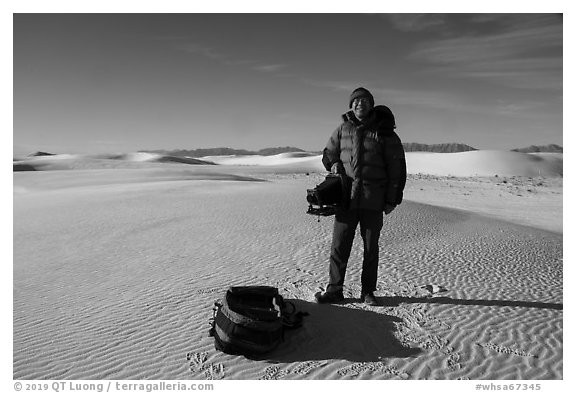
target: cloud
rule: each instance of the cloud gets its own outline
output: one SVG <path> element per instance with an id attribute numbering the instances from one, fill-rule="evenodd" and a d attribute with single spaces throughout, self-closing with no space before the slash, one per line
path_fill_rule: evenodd
<path id="1" fill-rule="evenodd" d="M 394 110 L 399 107 L 409 107 L 413 109 L 426 110 L 467 113 L 492 115 L 496 113 L 510 116 L 526 118 L 538 117 L 544 103 L 538 100 L 524 100 L 511 101 L 500 99 L 488 102 L 478 102 L 473 95 L 447 91 L 419 89 L 384 88 L 373 87 L 379 83 L 370 80 L 366 85 L 375 97 L 376 104 L 388 105 Z M 308 80 L 303 81 L 310 85 L 329 89 L 345 96 L 358 86 L 358 82 L 321 80 Z"/>
<path id="2" fill-rule="evenodd" d="M 286 68 L 288 64 L 262 64 L 253 67 L 254 70 L 270 73 L 272 72 L 276 72 Z"/>
<path id="3" fill-rule="evenodd" d="M 373 87 L 375 82 L 365 84 L 374 96 L 376 103 L 394 103 L 394 105 L 405 105 L 436 109 L 454 109 L 470 111 L 477 111 L 477 106 L 466 103 L 466 99 L 456 94 L 432 90 L 406 89 L 383 88 Z M 350 94 L 353 90 L 359 86 L 358 82 L 321 80 L 316 80 L 308 79 L 303 82 L 316 87 L 328 88 L 333 91 L 345 94 Z"/>
<path id="4" fill-rule="evenodd" d="M 240 60 L 236 59 L 234 60 L 226 60 L 223 62 L 225 65 L 232 66 L 245 66 L 247 67 L 253 65 L 257 63 L 253 60 L 247 60 L 249 59 Z"/>
<path id="5" fill-rule="evenodd" d="M 444 63 L 459 62 L 483 59 L 500 59 L 540 49 L 558 48 L 562 46 L 562 25 L 556 26 L 545 26 L 519 30 L 515 30 L 494 34 L 487 34 L 480 36 L 467 36 L 436 41 L 428 42 L 420 47 L 413 55 L 433 62 Z"/>
<path id="6" fill-rule="evenodd" d="M 194 41 L 194 39 L 187 35 L 156 35 L 151 37 L 151 39 L 169 44 L 175 50 L 187 53 L 196 54 L 212 59 L 222 60 L 228 57 L 227 55 L 212 47 Z"/>
<path id="7" fill-rule="evenodd" d="M 505 29 L 512 27 L 515 29 L 521 28 L 520 29 L 538 26 L 556 24 L 562 21 L 562 14 L 554 14 L 550 13 L 540 14 L 536 14 L 518 13 L 514 14 L 510 13 L 498 13 L 496 14 L 473 14 L 469 15 L 469 21 L 471 24 L 484 25 L 490 24 Z"/>
<path id="8" fill-rule="evenodd" d="M 431 64 L 425 71 L 429 73 L 441 74 L 448 77 L 486 79 L 503 85 L 520 88 L 557 89 L 562 88 L 562 23 L 552 23 L 548 19 L 526 23 L 521 27 L 507 28 L 503 31 L 431 41 L 420 45 L 410 54 L 409 59 Z M 485 17 L 482 23 L 502 22 L 501 18 L 493 17 L 489 19 Z"/>
<path id="9" fill-rule="evenodd" d="M 273 74 L 284 70 L 290 66 L 284 63 L 268 63 L 256 59 L 236 58 L 232 55 L 212 47 L 197 43 L 191 42 L 182 42 L 184 37 L 165 37 L 157 37 L 157 39 L 167 41 L 172 41 L 177 50 L 183 51 L 187 53 L 197 54 L 216 61 L 226 66 L 237 67 L 242 67 L 246 69 L 251 69 L 255 71 Z M 277 76 L 286 76 L 284 74 Z"/>
<path id="10" fill-rule="evenodd" d="M 359 86 L 358 82 L 343 81 L 325 80 L 314 79 L 306 78 L 301 81 L 306 84 L 311 86 L 323 88 L 327 88 L 333 91 L 341 92 L 342 91 L 350 93 Z"/>
<path id="11" fill-rule="evenodd" d="M 442 91 L 432 90 L 409 89 L 376 88 L 371 90 L 376 101 L 387 103 L 394 103 L 394 105 L 400 105 L 427 108 L 425 109 L 445 110 L 477 113 L 481 109 L 470 101 L 469 97 L 463 97 L 459 94 Z"/>
<path id="12" fill-rule="evenodd" d="M 392 23 L 392 26 L 398 30 L 405 32 L 415 32 L 429 30 L 434 30 L 445 25 L 446 21 L 444 14 L 385 14 L 381 16 Z"/>
<path id="13" fill-rule="evenodd" d="M 201 55 L 208 58 L 217 60 L 221 59 L 225 59 L 227 56 L 224 54 L 217 51 L 213 48 L 199 44 L 195 43 L 186 43 L 181 45 L 181 49 L 188 53 L 200 54 Z"/>

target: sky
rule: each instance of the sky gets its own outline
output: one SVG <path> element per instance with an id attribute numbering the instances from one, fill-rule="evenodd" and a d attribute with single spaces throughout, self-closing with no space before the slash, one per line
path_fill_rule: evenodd
<path id="1" fill-rule="evenodd" d="M 321 151 L 348 108 L 348 98 L 353 89 L 362 85 L 373 93 L 376 103 L 390 107 L 396 118 L 397 132 L 403 142 L 434 143 L 462 142 L 479 149 L 507 150 L 532 145 L 563 144 L 563 15 L 525 13 L 471 14 L 374 14 L 352 13 L 233 14 L 165 13 L 161 14 L 13 13 L 13 147 L 15 156 L 44 150 L 53 153 L 113 153 L 160 149 L 191 149 L 221 147 L 256 150 L 267 147 L 293 146 L 312 151 Z"/>

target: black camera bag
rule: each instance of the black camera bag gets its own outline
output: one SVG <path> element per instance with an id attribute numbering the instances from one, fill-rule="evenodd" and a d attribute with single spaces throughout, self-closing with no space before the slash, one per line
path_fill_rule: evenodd
<path id="1" fill-rule="evenodd" d="M 308 314 L 301 312 L 296 312 L 294 304 L 285 301 L 279 293 L 277 288 L 269 286 L 235 286 L 228 289 L 224 298 L 215 303 L 214 314 L 211 325 L 210 335 L 214 337 L 216 349 L 229 354 L 256 356 L 272 351 L 283 341 L 284 329 L 300 327 L 302 323 L 302 317 Z"/>

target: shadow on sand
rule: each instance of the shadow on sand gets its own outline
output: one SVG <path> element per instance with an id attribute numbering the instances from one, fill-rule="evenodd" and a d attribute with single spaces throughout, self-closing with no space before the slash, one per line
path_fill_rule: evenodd
<path id="1" fill-rule="evenodd" d="M 417 303 L 436 304 L 464 305 L 481 306 L 514 307 L 544 309 L 563 310 L 563 303 L 554 303 L 532 302 L 524 301 L 502 300 L 463 299 L 457 299 L 446 297 L 407 297 L 395 296 L 393 297 L 378 297 L 378 299 L 383 305 L 390 306 L 397 306 L 403 303 L 409 303 L 413 304 Z"/>
<path id="2" fill-rule="evenodd" d="M 342 305 L 321 305 L 296 299 L 286 299 L 295 304 L 297 310 L 309 313 L 304 319 L 303 327 L 293 330 L 287 330 L 285 334 L 285 341 L 273 352 L 259 359 L 277 362 L 297 362 L 317 360 L 338 359 L 348 360 L 354 362 L 376 362 L 385 358 L 402 358 L 415 356 L 422 352 L 419 348 L 411 348 L 403 345 L 394 335 L 396 328 L 395 324 L 402 322 L 400 318 L 373 311 L 346 307 Z"/>

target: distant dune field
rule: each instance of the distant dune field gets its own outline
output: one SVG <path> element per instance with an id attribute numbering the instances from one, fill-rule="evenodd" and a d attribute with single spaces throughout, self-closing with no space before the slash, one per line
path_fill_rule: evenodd
<path id="1" fill-rule="evenodd" d="M 459 153 L 440 153 L 418 152 L 406 153 L 408 174 L 426 174 L 442 176 L 563 176 L 563 153 L 524 153 L 508 151 L 479 150 Z M 105 156 L 60 155 L 33 157 L 23 160 L 15 161 L 14 165 L 24 166 L 37 170 L 109 168 L 134 167 L 158 163 L 177 163 L 194 165 L 213 164 L 232 166 L 278 166 L 291 167 L 312 172 L 325 172 L 320 156 L 304 152 L 293 152 L 269 156 L 252 155 L 234 156 L 209 156 L 198 158 L 175 157 L 152 153 L 135 153 Z"/>
<path id="2" fill-rule="evenodd" d="M 359 302 L 362 250 L 360 237 L 356 238 L 346 279 L 344 304 L 316 305 L 313 294 L 326 286 L 333 219 L 306 215 L 306 190 L 322 181 L 326 173 L 317 154 L 285 153 L 274 156 L 204 157 L 195 161 L 156 154 L 78 155 L 32 157 L 14 162 L 30 170 L 13 172 L 13 378 L 21 380 L 108 379 L 128 380 L 285 379 L 336 380 L 368 379 L 389 380 L 563 380 L 563 294 L 562 155 L 475 151 L 464 153 L 407 153 L 408 179 L 403 202 L 385 221 L 381 237 L 377 298 L 388 305 L 374 308 Z M 288 332 L 279 349 L 257 361 L 216 351 L 207 330 L 213 304 L 230 285 L 273 285 L 300 309 L 309 313 L 301 329 Z"/>

